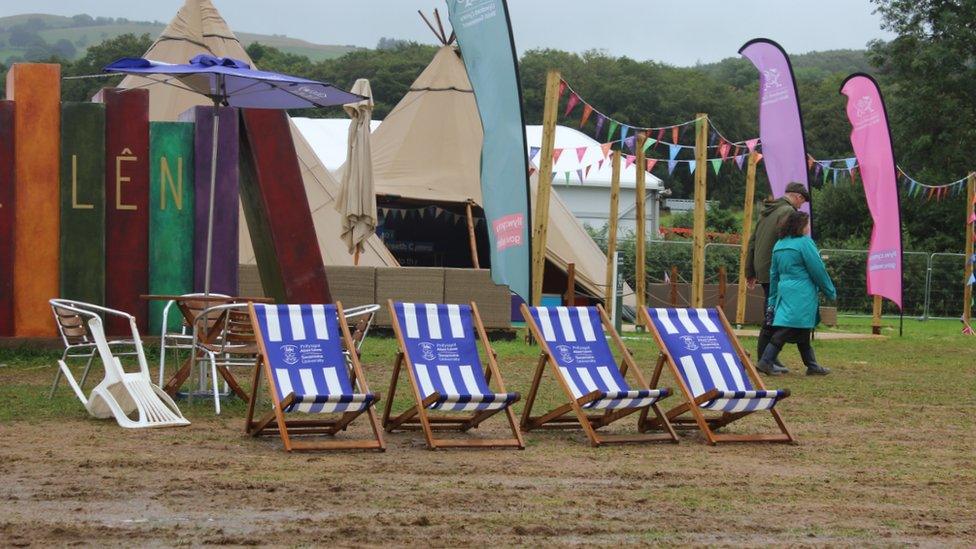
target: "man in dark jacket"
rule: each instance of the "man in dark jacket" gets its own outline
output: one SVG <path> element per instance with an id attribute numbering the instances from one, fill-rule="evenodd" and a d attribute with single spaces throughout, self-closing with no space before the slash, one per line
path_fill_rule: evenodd
<path id="1" fill-rule="evenodd" d="M 801 207 L 804 202 L 809 202 L 810 196 L 806 187 L 802 183 L 793 182 L 788 184 L 782 197 L 765 204 L 749 241 L 746 262 L 746 272 L 748 287 L 753 290 L 757 282 L 762 285 L 765 298 L 764 311 L 768 309 L 769 282 L 772 251 L 778 239 L 778 228 L 788 215 Z M 757 357 L 762 357 L 764 351 L 771 338 L 772 332 L 770 321 L 767 316 L 760 331 L 757 347 Z M 788 369 L 779 363 L 774 363 L 774 373 L 787 373 Z"/>

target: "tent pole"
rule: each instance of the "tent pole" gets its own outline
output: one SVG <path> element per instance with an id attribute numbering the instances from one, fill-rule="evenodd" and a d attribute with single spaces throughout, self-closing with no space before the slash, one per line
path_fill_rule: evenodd
<path id="1" fill-rule="evenodd" d="M 478 251 L 475 236 L 475 227 L 473 218 L 472 201 L 469 199 L 466 203 L 466 212 L 467 222 L 469 241 L 472 263 L 474 269 L 480 269 L 480 265 L 478 255 Z"/>
<path id="2" fill-rule="evenodd" d="M 969 282 L 970 278 L 973 273 L 973 264 L 971 261 L 974 251 L 974 227 L 976 227 L 970 220 L 974 210 L 973 206 L 976 199 L 976 172 L 969 174 L 967 178 L 967 195 L 965 223 L 966 238 L 965 247 L 965 264 L 964 279 L 965 281 L 963 302 L 964 301 L 962 318 L 965 325 L 968 326 L 971 320 L 972 306 L 972 287 Z"/>
<path id="3" fill-rule="evenodd" d="M 612 153 L 612 165 L 610 207 L 608 222 L 608 229 L 606 281 L 605 306 L 612 309 L 616 294 L 616 267 L 615 257 L 617 250 L 617 236 L 619 209 L 620 181 L 620 151 L 615 149 Z"/>
<path id="4" fill-rule="evenodd" d="M 646 193 L 646 181 L 644 145 L 646 141 L 646 133 L 642 131 L 637 133 L 635 144 L 636 161 L 635 166 L 636 179 L 635 184 L 635 213 L 636 235 L 635 273 L 637 308 L 646 307 L 647 302 L 646 293 L 646 215 L 645 211 Z M 643 315 L 638 314 L 635 322 L 637 330 L 642 332 L 646 329 L 642 321 Z"/>
<path id="5" fill-rule="evenodd" d="M 694 180 L 694 216 L 693 239 L 692 276 L 692 307 L 697 308 L 703 307 L 704 299 L 705 257 L 706 205 L 707 148 L 708 134 L 708 115 L 700 112 L 696 117 L 696 142 L 695 146 L 696 160 L 696 170 Z"/>

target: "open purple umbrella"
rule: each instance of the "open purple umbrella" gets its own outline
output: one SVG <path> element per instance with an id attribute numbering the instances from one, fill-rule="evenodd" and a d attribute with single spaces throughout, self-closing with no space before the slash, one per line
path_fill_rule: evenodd
<path id="1" fill-rule="evenodd" d="M 336 106 L 363 100 L 362 96 L 344 91 L 327 83 L 271 72 L 252 69 L 248 63 L 239 60 L 202 54 L 192 58 L 188 64 L 171 64 L 140 58 L 121 58 L 103 68 L 103 72 L 139 75 L 154 81 L 170 85 L 206 96 L 213 102 L 213 136 L 204 294 L 209 294 L 211 263 L 219 117 L 217 108 L 221 105 L 242 108 L 286 109 Z"/>

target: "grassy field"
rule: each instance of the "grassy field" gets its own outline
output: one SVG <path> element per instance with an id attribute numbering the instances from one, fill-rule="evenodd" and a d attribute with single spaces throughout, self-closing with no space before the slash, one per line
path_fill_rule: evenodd
<path id="1" fill-rule="evenodd" d="M 896 324 L 887 321 L 884 340 L 816 341 L 820 361 L 835 371 L 825 378 L 804 377 L 795 348 L 781 356 L 794 373 L 767 380 L 770 387 L 793 390 L 779 408 L 800 443 L 796 445 L 744 444 L 707 447 L 698 433 L 687 433 L 680 443 L 590 448 L 581 433 L 527 433 L 527 450 L 427 451 L 418 432 L 387 434 L 388 452 L 285 455 L 278 439 L 250 439 L 242 434 L 244 406 L 238 401 L 226 401 L 223 414 L 215 418 L 211 401 L 180 402 L 193 426 L 149 432 L 125 432 L 112 422 L 89 419 L 64 385 L 51 401 L 46 396 L 57 354 L 51 352 L 1 351 L 0 370 L 0 498 L 5 510 L 0 522 L 2 544 L 187 544 L 494 545 L 640 544 L 942 545 L 971 546 L 976 540 L 976 367 L 972 364 L 974 338 L 960 335 L 958 322 L 905 322 L 905 337 L 897 337 Z M 508 389 L 526 393 L 538 351 L 520 340 L 495 343 Z M 370 388 L 387 396 L 394 341 L 370 337 L 363 351 Z M 647 335 L 627 334 L 627 344 L 648 373 L 658 351 Z M 747 418 L 729 429 L 733 432 L 770 431 L 769 416 Z M 841 331 L 868 333 L 869 320 L 842 318 Z M 539 404 L 555 405 L 562 399 L 548 376 Z M 474 436 L 504 436 L 504 421 L 488 421 Z M 365 422 L 359 420 L 345 437 L 366 436 Z M 409 405 L 401 384 L 395 410 Z M 633 422 L 624 420 L 612 432 L 633 431 Z M 675 387 L 667 375 L 662 384 Z"/>

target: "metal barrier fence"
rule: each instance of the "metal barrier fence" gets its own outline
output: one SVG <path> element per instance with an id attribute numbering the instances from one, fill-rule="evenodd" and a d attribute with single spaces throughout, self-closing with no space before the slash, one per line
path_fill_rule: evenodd
<path id="1" fill-rule="evenodd" d="M 952 253 L 903 252 L 903 306 L 905 316 L 922 319 L 935 318 L 957 319 L 961 316 L 963 304 L 965 254 Z M 838 292 L 837 307 L 840 313 L 850 315 L 870 315 L 872 311 L 872 299 L 866 292 L 866 272 L 867 250 L 821 249 L 821 256 Z M 646 277 L 648 283 L 661 283 L 671 279 L 672 267 L 677 267 L 678 282 L 691 282 L 692 242 L 654 240 L 647 242 L 646 261 Z M 718 283 L 720 267 L 725 267 L 727 284 L 738 284 L 740 244 L 707 243 L 705 247 L 705 283 Z M 629 237 L 620 241 L 620 274 L 633 288 L 635 271 L 632 260 L 635 243 L 633 238 Z M 886 300 L 883 307 L 883 315 L 899 315 L 897 308 Z M 605 242 L 597 241 L 605 250 Z"/>

